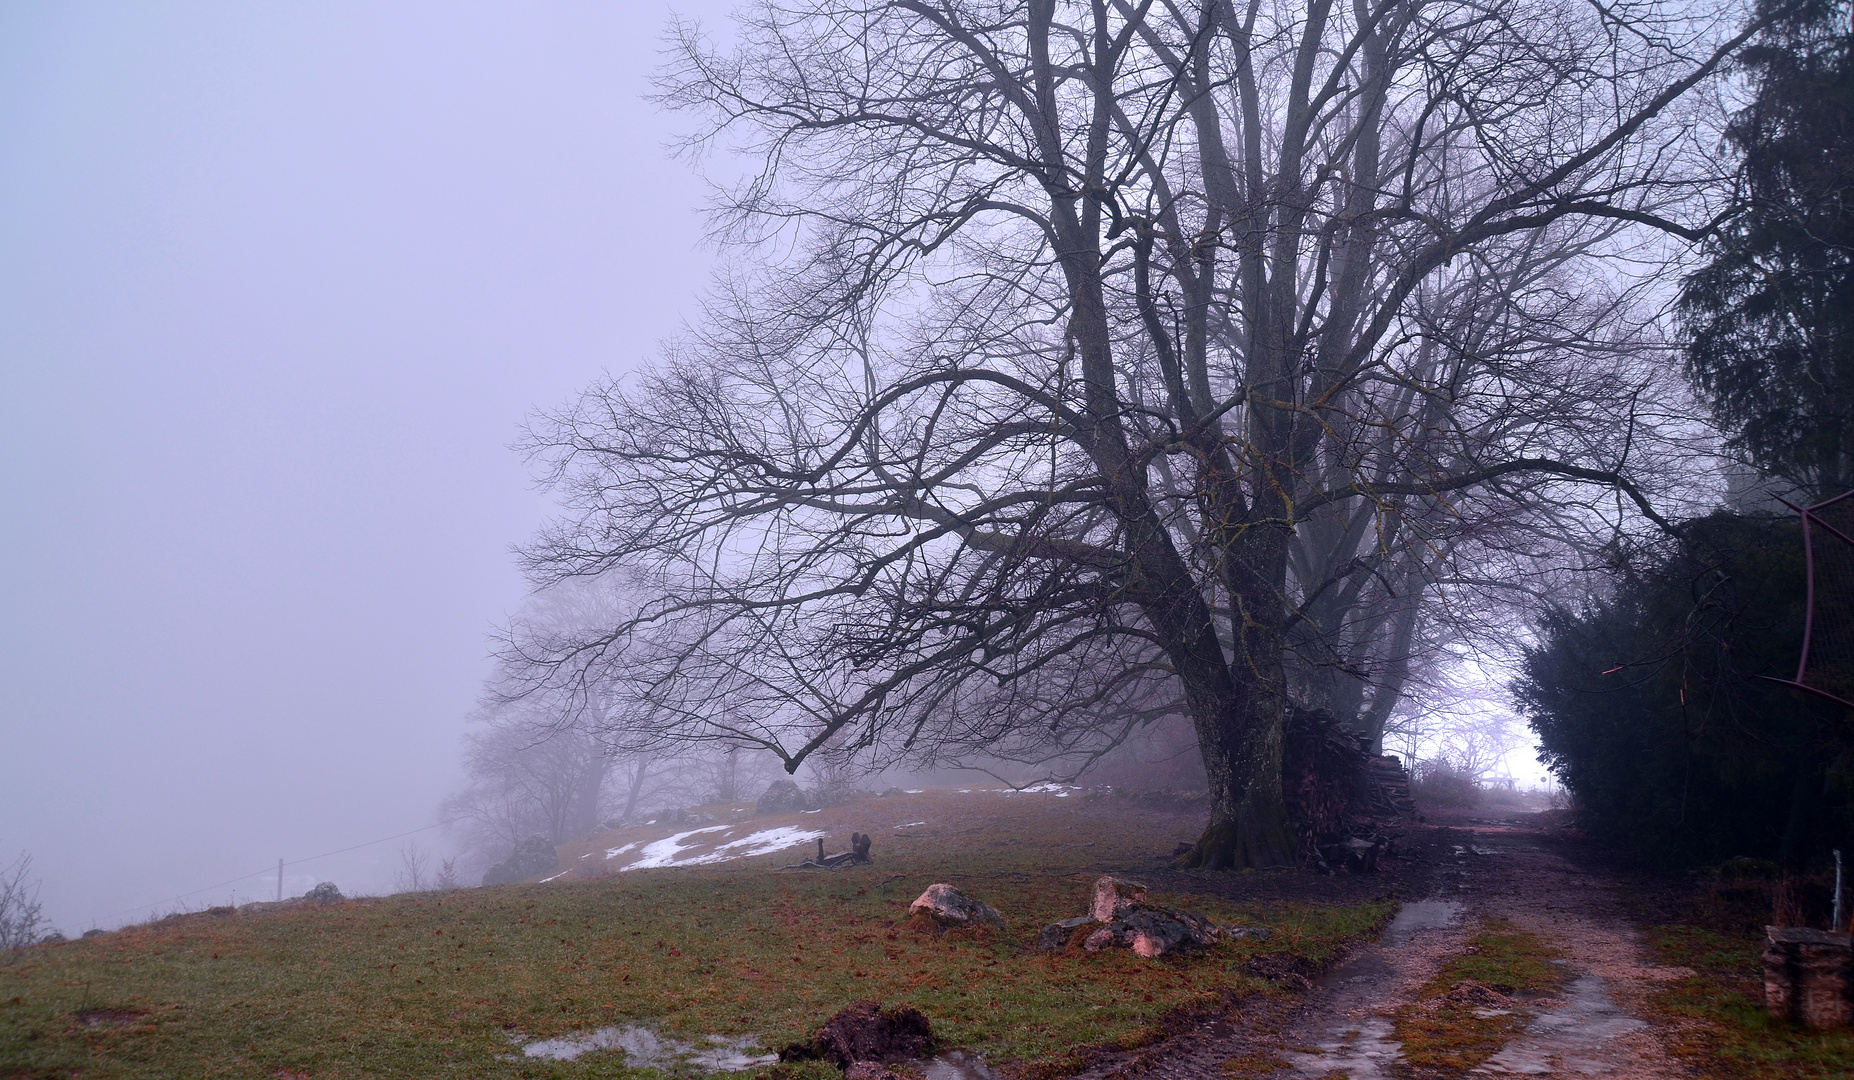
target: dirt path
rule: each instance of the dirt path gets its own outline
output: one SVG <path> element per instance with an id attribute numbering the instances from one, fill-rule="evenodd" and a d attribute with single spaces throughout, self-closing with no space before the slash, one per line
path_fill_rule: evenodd
<path id="1" fill-rule="evenodd" d="M 1435 901 L 1408 906 L 1382 940 L 1330 974 L 1299 1016 L 1284 1029 L 1284 1052 L 1300 1077 L 1327 1077 L 1338 1069 L 1353 1080 L 1388 1076 L 1399 1050 L 1391 1035 L 1391 1015 L 1437 972 L 1483 921 L 1500 917 L 1559 948 L 1571 977 L 1561 1000 L 1535 1002 L 1537 1014 L 1520 1035 L 1476 1070 L 1481 1075 L 1660 1078 L 1685 1075 L 1685 1070 L 1668 1055 L 1653 1027 L 1639 1016 L 1644 997 L 1663 981 L 1692 973 L 1653 965 L 1636 931 L 1607 885 L 1544 848 L 1536 831 L 1508 826 L 1476 824 L 1437 833 L 1429 856 L 1446 864 Z"/>
<path id="2" fill-rule="evenodd" d="M 1360 951 L 1325 976 L 1299 1007 L 1277 1019 L 1252 1014 L 1247 1022 L 1209 1021 L 1158 1049 L 1084 1073 L 1092 1080 L 1135 1075 L 1155 1077 L 1253 1077 L 1375 1080 L 1394 1076 L 1401 1052 L 1392 1029 L 1393 1017 L 1487 919 L 1498 917 L 1538 935 L 1563 952 L 1571 978 L 1561 1000 L 1532 1002 L 1537 1014 L 1520 1034 L 1474 1073 L 1480 1076 L 1623 1077 L 1656 1080 L 1688 1075 L 1667 1053 L 1655 1028 L 1640 1017 L 1643 1000 L 1660 982 L 1692 973 L 1655 966 L 1608 886 L 1547 850 L 1539 833 L 1524 828 L 1480 823 L 1426 831 L 1420 856 L 1437 865 L 1433 897 L 1406 904 L 1379 942 Z"/>

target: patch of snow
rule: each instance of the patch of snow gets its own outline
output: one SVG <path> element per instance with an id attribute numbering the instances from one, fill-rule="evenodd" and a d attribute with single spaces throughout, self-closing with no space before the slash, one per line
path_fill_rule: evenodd
<path id="1" fill-rule="evenodd" d="M 791 825 L 762 831 L 717 846 L 713 851 L 677 865 L 694 865 L 718 862 L 760 855 L 811 842 L 826 836 L 825 832 L 806 830 Z"/>
<path id="2" fill-rule="evenodd" d="M 814 841 L 827 835 L 823 832 L 787 826 L 764 830 L 720 844 L 709 851 L 684 858 L 678 857 L 684 849 L 697 845 L 684 842 L 690 837 L 729 829 L 733 826 L 716 826 L 679 833 L 650 844 L 641 851 L 638 858 L 622 869 L 696 866 L 755 856 Z"/>
<path id="3" fill-rule="evenodd" d="M 571 872 L 572 867 L 569 868 L 549 877 L 542 879 L 540 883 L 546 883 L 551 882 L 565 876 L 567 873 Z"/>
<path id="4" fill-rule="evenodd" d="M 808 814 L 812 814 L 821 813 L 822 808 L 817 808 L 819 809 L 814 809 L 801 811 L 801 813 Z"/>
<path id="5" fill-rule="evenodd" d="M 591 857 L 592 853 L 587 853 L 578 857 L 582 860 Z"/>
<path id="6" fill-rule="evenodd" d="M 924 793 L 925 789 L 904 789 L 904 793 L 909 794 L 917 794 Z"/>
<path id="7" fill-rule="evenodd" d="M 924 821 L 917 821 L 894 826 L 895 829 L 903 829 L 918 826 L 923 826 L 928 823 Z"/>
<path id="8" fill-rule="evenodd" d="M 646 845 L 640 853 L 639 857 L 623 869 L 637 869 L 675 865 L 677 852 L 685 845 L 684 841 L 691 836 L 726 830 L 732 826 L 713 826 L 699 829 L 684 831 Z"/>
<path id="9" fill-rule="evenodd" d="M 608 850 L 605 857 L 609 859 L 625 853 L 638 847 L 640 843 L 635 841 L 625 845 Z"/>
<path id="10" fill-rule="evenodd" d="M 1053 794 L 1059 797 L 1068 797 L 1071 791 L 1071 786 L 1055 782 L 1044 782 L 1019 789 L 1020 793 L 1044 793 Z"/>

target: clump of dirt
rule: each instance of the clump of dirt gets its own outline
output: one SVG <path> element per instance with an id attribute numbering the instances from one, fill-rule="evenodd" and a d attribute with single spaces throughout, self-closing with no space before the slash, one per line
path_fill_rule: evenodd
<path id="1" fill-rule="evenodd" d="M 1245 974 L 1264 979 L 1296 993 L 1306 993 L 1314 987 L 1313 979 L 1321 973 L 1320 965 L 1306 957 L 1284 952 L 1257 954 L 1245 964 L 1243 970 Z"/>
<path id="2" fill-rule="evenodd" d="M 778 1051 L 780 1061 L 825 1060 L 845 1069 L 858 1062 L 891 1063 L 927 1057 L 932 1045 L 931 1027 L 925 1015 L 912 1007 L 904 1006 L 884 1010 L 876 1000 L 853 1002 L 830 1018 L 809 1043 L 794 1043 Z"/>
<path id="3" fill-rule="evenodd" d="M 1499 987 L 1489 986 L 1473 980 L 1464 980 L 1453 985 L 1440 998 L 1451 1005 L 1461 1007 L 1506 1008 L 1511 1007 L 1514 988 L 1509 986 Z"/>

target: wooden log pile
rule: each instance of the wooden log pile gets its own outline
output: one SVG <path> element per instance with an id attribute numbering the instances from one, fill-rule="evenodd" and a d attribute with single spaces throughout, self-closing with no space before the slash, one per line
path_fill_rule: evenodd
<path id="1" fill-rule="evenodd" d="M 1343 727 L 1326 711 L 1295 707 L 1289 709 L 1283 749 L 1284 796 L 1301 838 L 1302 863 L 1325 872 L 1374 872 L 1379 858 L 1394 851 L 1395 821 L 1409 813 L 1408 778 L 1395 756 L 1377 757 L 1370 755 L 1359 736 Z"/>

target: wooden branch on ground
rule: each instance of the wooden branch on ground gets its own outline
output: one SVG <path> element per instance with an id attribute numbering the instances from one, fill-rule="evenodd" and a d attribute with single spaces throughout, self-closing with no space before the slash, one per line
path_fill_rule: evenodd
<path id="1" fill-rule="evenodd" d="M 828 855 L 825 854 L 823 837 L 817 839 L 817 855 L 796 864 L 779 867 L 783 870 L 806 869 L 835 869 L 844 865 L 869 864 L 873 862 L 869 854 L 872 839 L 871 835 L 853 832 L 851 850 Z"/>

